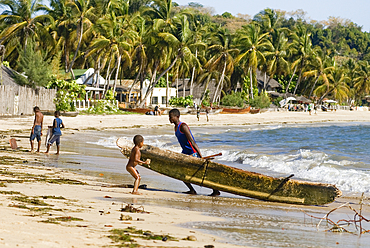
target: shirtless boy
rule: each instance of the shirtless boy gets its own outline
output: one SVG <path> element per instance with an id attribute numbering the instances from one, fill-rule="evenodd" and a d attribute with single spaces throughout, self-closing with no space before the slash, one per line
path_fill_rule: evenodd
<path id="1" fill-rule="evenodd" d="M 41 141 L 42 131 L 43 119 L 43 115 L 40 110 L 39 107 L 35 106 L 33 110 L 34 110 L 35 115 L 34 122 L 31 132 L 30 139 L 31 148 L 30 152 L 33 152 L 34 147 L 34 143 L 33 142 L 36 137 L 38 144 L 37 152 L 40 152 Z"/>
<path id="2" fill-rule="evenodd" d="M 170 123 L 173 123 L 175 127 L 175 135 L 177 138 L 179 143 L 182 148 L 182 153 L 185 154 L 195 157 L 202 158 L 202 156 L 199 148 L 196 143 L 192 134 L 187 124 L 183 122 L 180 121 L 180 113 L 178 109 L 172 109 L 169 113 L 169 119 Z M 190 183 L 184 182 L 185 184 L 189 189 L 190 190 L 184 193 L 191 194 L 198 194 Z M 213 189 L 213 193 L 209 196 L 216 196 L 220 195 L 220 191 Z"/>
<path id="3" fill-rule="evenodd" d="M 145 162 L 140 160 L 141 154 L 140 149 L 144 144 L 144 138 L 140 135 L 136 135 L 133 140 L 133 141 L 135 145 L 131 152 L 129 160 L 126 166 L 126 170 L 135 178 L 134 187 L 132 193 L 133 194 L 139 194 L 138 189 L 140 182 L 141 178 L 138 172 L 135 167 L 139 164 L 145 164 L 149 165 L 150 164 L 150 160 L 145 161 Z"/>

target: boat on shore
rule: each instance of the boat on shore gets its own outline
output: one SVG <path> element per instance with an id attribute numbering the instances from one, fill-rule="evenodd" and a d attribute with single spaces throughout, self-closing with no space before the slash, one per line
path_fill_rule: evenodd
<path id="1" fill-rule="evenodd" d="M 141 165 L 147 168 L 167 176 L 186 182 L 239 195 L 268 201 L 295 204 L 308 205 L 323 205 L 332 202 L 343 193 L 339 190 L 335 185 L 291 179 L 292 175 L 285 178 L 277 178 L 257 173 L 247 171 L 217 163 L 206 159 L 198 158 L 148 145 L 141 147 L 141 154 L 142 160 L 151 159 L 150 165 Z M 121 153 L 125 156 L 129 158 L 133 143 L 123 138 L 118 138 L 116 143 L 121 149 Z"/>
<path id="2" fill-rule="evenodd" d="M 250 112 L 251 108 L 250 106 L 246 108 L 223 108 L 221 112 L 223 114 L 246 114 Z"/>
<path id="3" fill-rule="evenodd" d="M 260 113 L 260 109 L 251 109 L 250 112 L 251 114 L 255 114 Z"/>
<path id="4" fill-rule="evenodd" d="M 137 113 L 140 114 L 144 114 L 150 111 L 154 111 L 152 109 L 146 108 L 120 108 L 120 110 L 127 112 Z"/>

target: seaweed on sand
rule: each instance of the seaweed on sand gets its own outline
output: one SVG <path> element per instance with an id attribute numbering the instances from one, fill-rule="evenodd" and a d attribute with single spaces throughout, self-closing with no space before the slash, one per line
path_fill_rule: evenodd
<path id="1" fill-rule="evenodd" d="M 121 212 L 125 212 L 138 213 L 150 213 L 146 211 L 144 211 L 144 207 L 142 206 L 141 206 L 137 208 L 136 208 L 132 205 L 131 204 L 127 204 L 126 206 L 120 209 Z"/>
<path id="2" fill-rule="evenodd" d="M 135 227 L 128 227 L 124 229 L 112 229 L 110 232 L 113 234 L 108 236 L 110 238 L 114 241 L 121 244 L 119 245 L 122 247 L 137 247 L 139 246 L 133 238 L 139 239 L 150 240 L 174 241 L 178 241 L 178 239 L 168 235 L 158 235 L 154 234 L 150 231 L 144 231 L 140 229 L 136 229 Z"/>
<path id="3" fill-rule="evenodd" d="M 48 218 L 47 220 L 43 220 L 39 222 L 47 223 L 56 224 L 60 224 L 60 222 L 64 222 L 77 221 L 83 221 L 83 219 L 69 216 L 64 216 L 64 217 Z"/>

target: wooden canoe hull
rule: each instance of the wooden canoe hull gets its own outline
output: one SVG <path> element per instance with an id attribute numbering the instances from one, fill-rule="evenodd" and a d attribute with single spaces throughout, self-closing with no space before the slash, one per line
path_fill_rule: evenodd
<path id="1" fill-rule="evenodd" d="M 336 197 L 341 196 L 341 191 L 334 185 L 281 178 L 276 178 L 257 173 L 245 171 L 218 163 L 170 151 L 147 145 L 144 145 L 141 150 L 142 160 L 151 159 L 150 165 L 142 165 L 145 167 L 164 175 L 180 180 L 202 186 L 243 196 L 269 201 L 285 203 L 311 205 L 323 205 L 334 201 Z M 133 145 L 127 145 L 127 140 L 121 138 L 117 140 L 117 144 L 121 149 L 122 154 L 129 157 Z"/>
<path id="2" fill-rule="evenodd" d="M 244 109 L 236 108 L 223 108 L 222 112 L 220 113 L 227 114 L 246 114 L 250 112 L 251 108 L 250 106 L 247 108 L 242 108 Z"/>

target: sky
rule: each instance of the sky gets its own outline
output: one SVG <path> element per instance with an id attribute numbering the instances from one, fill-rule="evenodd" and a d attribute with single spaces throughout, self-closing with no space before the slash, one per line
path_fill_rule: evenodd
<path id="1" fill-rule="evenodd" d="M 340 17 L 344 19 L 348 19 L 360 26 L 362 26 L 362 31 L 370 32 L 370 0 L 189 0 L 172 0 L 180 5 L 188 5 L 189 2 L 194 2 L 202 4 L 205 7 L 213 7 L 215 10 L 215 14 L 221 14 L 225 12 L 229 12 L 236 17 L 238 13 L 243 14 L 247 14 L 253 16 L 266 8 L 277 9 L 287 11 L 289 12 L 301 9 L 306 12 L 306 18 L 317 21 L 328 20 L 329 16 Z"/>

